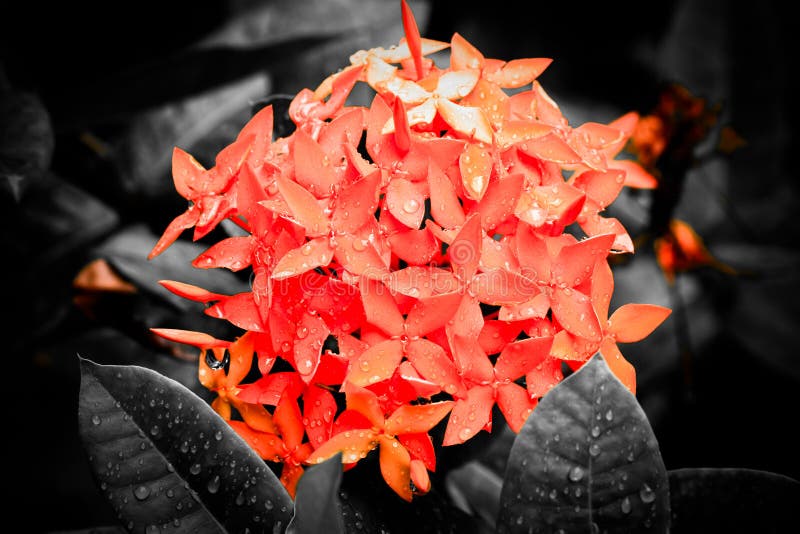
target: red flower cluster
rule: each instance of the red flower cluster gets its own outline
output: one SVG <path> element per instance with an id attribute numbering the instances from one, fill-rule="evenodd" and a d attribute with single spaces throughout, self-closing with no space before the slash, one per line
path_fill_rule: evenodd
<path id="1" fill-rule="evenodd" d="M 162 253 L 186 228 L 199 240 L 227 217 L 247 231 L 247 236 L 223 239 L 193 261 L 198 268 L 252 269 L 252 291 L 226 296 L 178 282 L 162 281 L 163 286 L 183 297 L 207 304 L 206 314 L 229 321 L 246 332 L 232 343 L 197 332 L 155 329 L 162 337 L 201 348 L 200 381 L 219 395 L 213 406 L 264 459 L 283 463 L 282 480 L 292 494 L 303 467 L 342 452 L 345 465 L 353 465 L 378 446 L 383 478 L 404 500 L 428 490 L 436 459 L 429 431 L 447 416 L 443 445 L 459 444 L 492 427 L 492 407 L 497 404 L 510 427 L 518 432 L 540 397 L 562 379 L 562 362 L 576 369 L 599 349 L 628 388 L 635 388 L 635 373 L 615 344 L 641 340 L 670 314 L 659 306 L 627 304 L 607 318 L 614 280 L 606 258 L 610 252 L 632 252 L 632 241 L 618 220 L 600 215 L 631 177 L 643 172 L 630 161 L 613 159 L 627 141 L 639 117 L 631 113 L 607 125 L 588 123 L 573 129 L 536 79 L 550 63 L 550 59 L 489 60 L 457 33 L 449 44 L 420 38 L 413 16 L 402 2 L 406 38 L 396 48 L 361 51 L 350 57 L 352 65 L 331 76 L 315 91 L 303 89 L 288 108 L 297 129 L 289 137 L 272 140 L 272 108 L 262 109 L 207 170 L 176 147 L 172 167 L 176 190 L 192 204 L 170 224 L 150 255 Z M 369 109 L 345 104 L 356 82 L 367 82 L 377 93 Z M 426 55 L 450 47 L 450 66 L 441 70 Z M 255 357 L 261 377 L 248 385 L 241 383 L 250 372 Z M 564 231 L 581 228 L 585 240 Z"/>

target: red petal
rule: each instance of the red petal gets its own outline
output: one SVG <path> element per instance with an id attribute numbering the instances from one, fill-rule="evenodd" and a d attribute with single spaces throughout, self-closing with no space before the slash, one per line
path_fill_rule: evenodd
<path id="1" fill-rule="evenodd" d="M 401 154 L 406 154 L 409 150 L 411 145 L 410 130 L 407 113 L 405 107 L 401 98 L 395 98 L 393 105 L 394 133 L 394 139 L 397 147 Z"/>
<path id="2" fill-rule="evenodd" d="M 601 260 L 596 263 L 591 279 L 591 297 L 593 305 L 601 325 L 605 325 L 608 318 L 608 311 L 614 287 L 614 283 L 613 274 L 607 261 Z"/>
<path id="3" fill-rule="evenodd" d="M 476 273 L 479 263 L 481 253 L 482 237 L 481 220 L 479 215 L 470 215 L 447 250 L 447 254 L 450 260 L 455 275 L 465 283 L 470 280 Z"/>
<path id="4" fill-rule="evenodd" d="M 449 333 L 458 336 L 471 340 L 476 340 L 479 335 L 484 323 L 483 316 L 480 306 L 476 298 L 469 295 L 464 295 L 461 300 L 458 308 L 452 319 L 447 325 Z"/>
<path id="5" fill-rule="evenodd" d="M 542 281 L 545 283 L 549 283 L 551 276 L 551 259 L 545 241 L 534 234 L 525 224 L 520 226 L 515 238 L 517 257 L 519 258 L 521 274 L 532 281 Z"/>
<path id="6" fill-rule="evenodd" d="M 386 282 L 392 291 L 411 297 L 419 299 L 425 299 L 437 294 L 451 293 L 459 289 L 459 283 L 455 276 L 450 271 L 434 267 L 411 266 L 404 269 L 392 272 Z"/>
<path id="7" fill-rule="evenodd" d="M 575 287 L 591 277 L 596 261 L 606 258 L 614 241 L 614 235 L 605 234 L 583 240 L 575 244 L 563 247 L 555 260 L 553 268 L 553 275 L 557 284 L 565 284 L 569 287 Z"/>
<path id="8" fill-rule="evenodd" d="M 465 217 L 454 186 L 449 177 L 436 166 L 430 165 L 428 173 L 428 181 L 430 189 L 431 213 L 435 221 L 442 226 L 450 228 L 464 225 Z"/>
<path id="9" fill-rule="evenodd" d="M 233 324 L 245 330 L 251 330 L 257 332 L 263 332 L 267 330 L 261 318 L 258 307 L 251 292 L 246 292 L 228 297 L 205 310 L 205 313 L 210 316 L 227 320 Z"/>
<path id="10" fill-rule="evenodd" d="M 632 394 L 636 395 L 636 372 L 634 367 L 625 359 L 612 339 L 607 338 L 601 343 L 600 351 L 609 367 L 616 377 L 630 390 Z"/>
<path id="11" fill-rule="evenodd" d="M 504 416 L 509 426 L 515 433 L 519 433 L 530 414 L 536 406 L 537 401 L 533 400 L 526 389 L 514 383 L 509 383 L 499 387 L 497 393 L 497 404 Z"/>
<path id="12" fill-rule="evenodd" d="M 531 93 L 530 109 L 534 118 L 547 124 L 563 128 L 568 126 L 567 120 L 563 116 L 557 105 L 544 90 L 538 81 L 534 81 L 532 86 Z"/>
<path id="13" fill-rule="evenodd" d="M 379 343 L 369 348 L 352 362 L 346 380 L 358 386 L 366 386 L 390 378 L 397 368 L 403 357 L 403 343 L 399 340 L 391 339 Z"/>
<path id="14" fill-rule="evenodd" d="M 386 204 L 391 214 L 404 224 L 410 228 L 418 229 L 425 215 L 425 197 L 413 183 L 402 178 L 394 178 L 389 183 L 386 189 Z"/>
<path id="15" fill-rule="evenodd" d="M 337 232 L 354 233 L 368 222 L 374 220 L 374 214 L 378 204 L 378 194 L 381 178 L 380 170 L 375 169 L 360 180 L 342 189 L 336 200 L 336 206 L 332 218 L 332 226 Z"/>
<path id="16" fill-rule="evenodd" d="M 559 288 L 553 291 L 551 304 L 554 316 L 563 327 L 572 334 L 591 340 L 599 340 L 601 336 L 601 328 L 596 314 L 588 297 L 579 291 L 568 288 L 564 289 Z"/>
<path id="17" fill-rule="evenodd" d="M 215 159 L 215 167 L 207 174 L 206 178 L 211 178 L 208 182 L 204 183 L 202 189 L 205 194 L 215 194 L 220 193 L 226 190 L 233 179 L 238 173 L 251 149 L 254 140 L 253 136 L 248 135 L 238 138 L 219 152 Z"/>
<path id="18" fill-rule="evenodd" d="M 317 237 L 294 249 L 286 253 L 275 265 L 271 276 L 273 279 L 278 280 L 296 276 L 314 269 L 321 266 L 327 266 L 333 258 L 334 250 L 330 245 L 328 237 Z"/>
<path id="19" fill-rule="evenodd" d="M 229 346 L 231 342 L 217 339 L 210 335 L 205 333 L 193 331 L 176 329 L 155 328 L 151 328 L 150 331 L 163 338 L 174 342 L 188 344 L 203 349 L 208 349 L 216 347 L 220 347 L 225 348 Z"/>
<path id="20" fill-rule="evenodd" d="M 270 105 L 263 108 L 253 116 L 243 128 L 237 137 L 243 139 L 252 134 L 252 144 L 250 153 L 247 159 L 252 166 L 257 169 L 262 166 L 268 150 L 272 142 L 273 122 L 273 107 Z"/>
<path id="21" fill-rule="evenodd" d="M 658 185 L 658 179 L 648 172 L 637 162 L 630 160 L 613 160 L 608 162 L 608 169 L 618 169 L 625 172 L 625 186 L 642 189 L 655 189 Z"/>
<path id="22" fill-rule="evenodd" d="M 313 379 L 313 383 L 319 385 L 327 385 L 331 386 L 343 384 L 349 364 L 349 359 L 339 354 L 326 351 L 321 355 L 319 367 Z"/>
<path id="23" fill-rule="evenodd" d="M 336 117 L 333 121 L 326 123 L 325 127 L 321 130 L 318 140 L 320 147 L 330 156 L 335 154 L 337 158 L 346 157 L 346 145 L 357 146 L 361 138 L 365 125 L 365 110 L 362 108 L 355 108 Z"/>
<path id="24" fill-rule="evenodd" d="M 520 151 L 525 154 L 542 160 L 555 162 L 560 165 L 575 164 L 580 163 L 582 159 L 559 135 L 553 132 L 536 138 L 525 141 L 518 146 Z"/>
<path id="25" fill-rule="evenodd" d="M 164 232 L 147 257 L 149 259 L 153 259 L 167 249 L 180 235 L 183 231 L 192 227 L 198 222 L 200 215 L 200 211 L 197 207 L 193 205 L 183 213 L 172 220 Z"/>
<path id="26" fill-rule="evenodd" d="M 561 361 L 552 357 L 547 357 L 533 368 L 526 376 L 526 384 L 529 395 L 533 398 L 539 398 L 543 396 L 563 379 Z"/>
<path id="27" fill-rule="evenodd" d="M 578 221 L 582 229 L 590 236 L 599 236 L 605 234 L 614 234 L 614 240 L 611 248 L 616 251 L 621 252 L 634 253 L 634 246 L 630 236 L 620 221 L 615 218 L 606 218 L 594 213 Z"/>
<path id="28" fill-rule="evenodd" d="M 287 449 L 291 451 L 301 444 L 305 433 L 305 429 L 302 420 L 302 416 L 296 399 L 285 394 L 280 398 L 272 418 L 280 432 Z"/>
<path id="29" fill-rule="evenodd" d="M 495 269 L 476 275 L 473 279 L 470 288 L 479 301 L 492 305 L 505 305 L 525 302 L 541 292 L 538 286 L 532 281 L 518 274 L 501 269 Z"/>
<path id="30" fill-rule="evenodd" d="M 463 443 L 481 431 L 491 420 L 491 413 L 494 402 L 494 396 L 493 389 L 488 386 L 475 386 L 468 390 L 467 398 L 456 400 L 451 412 L 443 440 L 443 445 L 448 446 Z"/>
<path id="31" fill-rule="evenodd" d="M 422 46 L 421 39 L 417 24 L 410 8 L 405 0 L 401 0 L 401 6 L 402 20 L 404 31 L 406 38 L 406 42 L 413 59 L 416 72 L 423 73 L 422 52 Z"/>
<path id="32" fill-rule="evenodd" d="M 280 480 L 289 495 L 293 499 L 295 499 L 297 487 L 300 479 L 304 473 L 304 469 L 302 466 L 289 462 L 284 462 L 281 473 Z"/>
<path id="33" fill-rule="evenodd" d="M 579 142 L 586 147 L 598 150 L 605 150 L 621 142 L 625 136 L 624 132 L 611 126 L 593 122 L 587 122 L 572 130 L 572 136 Z"/>
<path id="34" fill-rule="evenodd" d="M 497 320 L 486 320 L 479 336 L 478 343 L 483 351 L 488 354 L 495 354 L 500 352 L 506 345 L 514 340 L 522 330 L 520 323 Z"/>
<path id="35" fill-rule="evenodd" d="M 250 266 L 257 243 L 251 236 L 233 237 L 226 238 L 218 242 L 202 253 L 191 264 L 197 268 L 227 268 L 235 272 Z"/>
<path id="36" fill-rule="evenodd" d="M 461 396 L 464 392 L 464 386 L 461 378 L 453 362 L 439 345 L 424 339 L 417 339 L 409 343 L 406 352 L 406 357 L 423 378 L 436 384 L 448 394 Z"/>
<path id="37" fill-rule="evenodd" d="M 383 278 L 388 272 L 386 265 L 371 241 L 362 238 L 358 236 L 345 234 L 336 237 L 336 241 L 335 256 L 338 262 L 352 274 L 368 278 L 379 280 Z"/>
<path id="38" fill-rule="evenodd" d="M 434 383 L 423 378 L 409 361 L 403 361 L 398 368 L 398 371 L 389 382 L 387 388 L 392 399 L 396 403 L 400 404 L 421 398 L 429 399 L 433 396 L 441 392 L 441 388 Z"/>
<path id="39" fill-rule="evenodd" d="M 396 437 L 409 452 L 412 458 L 420 460 L 428 470 L 435 471 L 436 461 L 435 452 L 432 441 L 427 432 L 412 434 L 407 433 Z"/>
<path id="40" fill-rule="evenodd" d="M 460 105 L 476 107 L 480 108 L 486 117 L 490 122 L 493 128 L 499 130 L 507 120 L 510 110 L 509 98 L 502 89 L 495 84 L 488 81 L 482 78 L 478 80 L 474 88 L 467 96 L 460 101 Z M 502 144 L 498 138 L 498 144 Z"/>
<path id="41" fill-rule="evenodd" d="M 160 280 L 158 283 L 174 294 L 193 301 L 205 303 L 224 299 L 226 296 L 208 291 L 200 287 L 180 282 L 168 280 Z"/>
<path id="42" fill-rule="evenodd" d="M 457 292 L 438 294 L 422 298 L 415 303 L 409 312 L 406 321 L 406 328 L 409 336 L 423 336 L 433 331 L 446 325 L 454 316 L 461 302 L 462 298 L 461 294 Z"/>
<path id="43" fill-rule="evenodd" d="M 378 437 L 380 444 L 380 466 L 383 477 L 386 482 L 400 497 L 409 502 L 412 500 L 412 493 L 410 483 L 410 456 L 408 452 L 397 440 L 382 435 Z"/>
<path id="44" fill-rule="evenodd" d="M 336 75 L 332 85 L 332 93 L 330 97 L 324 104 L 317 107 L 311 115 L 316 118 L 325 120 L 333 116 L 345 103 L 356 82 L 360 79 L 364 67 L 360 65 L 355 65 L 344 69 Z"/>
<path id="45" fill-rule="evenodd" d="M 389 290 L 382 282 L 366 278 L 362 278 L 360 284 L 360 292 L 366 316 L 368 322 L 378 327 L 390 336 L 400 336 L 403 332 L 403 317 L 398 309 L 396 302 Z"/>
<path id="46" fill-rule="evenodd" d="M 174 183 L 176 190 L 180 195 L 188 200 L 194 200 L 199 195 L 195 188 L 205 170 L 203 166 L 192 156 L 178 147 L 174 147 L 172 157 L 172 174 Z"/>
<path id="47" fill-rule="evenodd" d="M 627 343 L 640 341 L 646 337 L 653 331 L 671 314 L 671 309 L 660 306 L 649 304 L 625 304 L 619 308 L 611 315 L 607 332 L 615 336 L 617 342 Z"/>
<path id="48" fill-rule="evenodd" d="M 410 265 L 427 265 L 440 251 L 440 243 L 427 227 L 419 230 L 409 229 L 391 235 L 388 239 L 391 246 L 392 253 Z"/>
<path id="49" fill-rule="evenodd" d="M 353 285 L 334 278 L 329 278 L 321 289 L 314 292 L 309 302 L 309 307 L 318 311 L 334 334 L 338 335 L 350 333 L 357 329 L 364 322 L 365 314 L 359 292 Z"/>
<path id="50" fill-rule="evenodd" d="M 306 432 L 310 443 L 316 448 L 320 446 L 330 438 L 333 426 L 333 422 L 337 409 L 336 400 L 330 392 L 322 388 L 311 386 L 306 391 L 303 398 L 304 402 L 304 417 L 308 422 L 305 427 Z"/>
<path id="51" fill-rule="evenodd" d="M 240 401 L 236 397 L 230 400 L 238 411 L 247 425 L 252 429 L 273 434 L 277 434 L 278 430 L 273 421 L 270 413 L 262 405 L 248 404 Z"/>
<path id="52" fill-rule="evenodd" d="M 544 318 L 550 308 L 550 297 L 543 292 L 538 294 L 529 300 L 518 304 L 506 305 L 500 309 L 498 319 L 505 321 L 517 321 L 535 318 Z"/>
<path id="53" fill-rule="evenodd" d="M 508 344 L 501 353 L 495 365 L 495 374 L 498 380 L 515 380 L 528 373 L 548 357 L 553 341 L 553 337 L 538 337 L 525 339 Z"/>
<path id="54" fill-rule="evenodd" d="M 290 397 L 296 398 L 302 393 L 306 386 L 298 374 L 299 373 L 293 372 L 279 372 L 271 373 L 260 378 L 251 384 L 241 386 L 237 399 L 250 404 L 265 404 L 273 406 L 277 405 L 283 395 Z"/>
<path id="55" fill-rule="evenodd" d="M 309 236 L 314 237 L 324 235 L 328 233 L 329 222 L 327 217 L 322 209 L 319 205 L 315 196 L 299 184 L 278 175 L 275 179 L 279 191 L 289 208 L 293 217 L 299 225 L 303 227 Z"/>
<path id="56" fill-rule="evenodd" d="M 524 175 L 519 172 L 491 182 L 474 212 L 480 213 L 482 224 L 488 230 L 494 229 L 513 214 L 524 183 Z"/>
<path id="57" fill-rule="evenodd" d="M 405 434 L 425 433 L 437 424 L 452 410 L 453 401 L 442 401 L 428 404 L 412 405 L 404 405 L 395 410 L 385 423 L 385 433 L 395 436 Z"/>
<path id="58" fill-rule="evenodd" d="M 493 164 L 493 160 L 487 149 L 479 145 L 470 143 L 466 147 L 464 151 L 459 158 L 459 167 L 465 192 L 469 198 L 476 200 L 481 200 L 487 190 L 492 172 Z"/>
<path id="59" fill-rule="evenodd" d="M 317 142 L 301 129 L 296 129 L 294 136 L 294 155 L 295 175 L 297 182 L 319 198 L 331 195 L 334 186 L 340 182 L 341 177 L 334 167 L 334 163 Z"/>
<path id="60" fill-rule="evenodd" d="M 494 377 L 493 366 L 487 356 L 473 340 L 464 338 L 460 336 L 450 335 L 450 344 L 454 361 L 460 375 L 469 381 L 476 383 L 482 383 L 491 381 Z"/>
<path id="61" fill-rule="evenodd" d="M 322 347 L 325 340 L 330 333 L 329 329 L 322 318 L 315 314 L 305 313 L 298 324 L 295 336 L 293 352 L 294 356 L 294 363 L 295 367 L 307 384 L 312 378 L 316 371 L 319 364 Z"/>

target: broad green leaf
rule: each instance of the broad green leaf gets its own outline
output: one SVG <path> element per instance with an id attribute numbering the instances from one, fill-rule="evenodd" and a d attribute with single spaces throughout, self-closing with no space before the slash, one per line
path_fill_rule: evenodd
<path id="1" fill-rule="evenodd" d="M 325 461 L 308 468 L 299 480 L 296 494 L 294 515 L 287 528 L 287 534 L 314 534 L 322 532 L 329 534 L 344 534 L 345 529 L 338 495 L 342 477 L 341 452 Z"/>
<path id="2" fill-rule="evenodd" d="M 511 448 L 501 495 L 501 506 L 497 525 L 499 533 L 563 531 L 593 533 L 667 532 L 669 528 L 669 489 L 665 469 L 656 440 L 646 416 L 633 395 L 614 377 L 601 355 L 597 354 L 579 370 L 545 395 L 525 424 Z"/>
<path id="3" fill-rule="evenodd" d="M 82 359 L 79 407 L 79 430 L 97 481 L 126 528 L 132 532 L 155 532 L 155 526 L 162 532 L 265 532 L 281 531 L 291 517 L 292 501 L 275 475 L 238 435 L 204 401 L 176 382 L 148 369 L 135 366 L 104 366 Z"/>
<path id="4" fill-rule="evenodd" d="M 671 533 L 745 532 L 774 533 L 792 532 L 797 529 L 796 507 L 800 502 L 800 483 L 792 478 L 770 472 L 737 468 L 689 468 L 669 471 L 669 480 L 672 522 Z"/>

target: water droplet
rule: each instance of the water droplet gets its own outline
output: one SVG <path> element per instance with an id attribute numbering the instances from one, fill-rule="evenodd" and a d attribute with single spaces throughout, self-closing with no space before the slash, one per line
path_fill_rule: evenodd
<path id="1" fill-rule="evenodd" d="M 93 415 L 91 419 L 93 425 L 97 426 L 98 425 L 101 423 L 101 420 L 99 416 L 97 415 Z"/>
<path id="2" fill-rule="evenodd" d="M 465 427 L 460 430 L 458 436 L 459 434 L 459 439 L 463 440 L 467 440 L 471 436 L 471 432 L 472 433 L 470 429 Z"/>
<path id="3" fill-rule="evenodd" d="M 218 490 L 219 492 L 220 484 L 220 478 L 217 474 L 208 482 L 207 487 L 208 491 L 213 494 L 217 493 Z"/>
<path id="4" fill-rule="evenodd" d="M 159 434 L 160 430 L 161 429 L 157 426 L 159 425 L 154 425 L 151 429 L 150 431 L 151 435 L 156 436 Z"/>
<path id="5" fill-rule="evenodd" d="M 192 475 L 197 475 L 201 472 L 202 468 L 202 466 L 198 463 L 196 463 L 191 466 L 189 470 Z"/>
<path id="6" fill-rule="evenodd" d="M 556 489 L 552 489 L 549 493 L 549 495 L 550 499 L 555 500 L 556 500 L 557 496 L 557 491 Z"/>
<path id="7" fill-rule="evenodd" d="M 366 360 L 361 360 L 359 363 L 359 368 L 364 372 L 368 372 L 370 368 L 369 362 Z"/>
<path id="8" fill-rule="evenodd" d="M 166 492 L 166 496 L 169 498 L 173 498 L 174 496 L 174 490 L 170 488 Z"/>
<path id="9" fill-rule="evenodd" d="M 592 437 L 593 437 L 597 438 L 600 434 L 600 430 L 599 426 L 596 425 L 592 427 L 591 432 Z"/>
<path id="10" fill-rule="evenodd" d="M 622 500 L 621 505 L 621 510 L 623 514 L 628 514 L 630 513 L 632 508 L 630 499 L 627 496 Z"/>
<path id="11" fill-rule="evenodd" d="M 655 492 L 650 487 L 646 482 L 642 487 L 639 494 L 641 499 L 644 503 L 651 503 L 655 500 L 656 496 Z"/>
<path id="12" fill-rule="evenodd" d="M 150 494 L 150 489 L 146 486 L 142 485 L 136 487 L 133 492 L 135 497 L 139 500 L 144 500 L 148 498 Z"/>
<path id="13" fill-rule="evenodd" d="M 407 213 L 412 214 L 419 210 L 420 204 L 416 199 L 409 199 L 404 202 L 403 206 L 403 210 Z"/>
<path id="14" fill-rule="evenodd" d="M 583 478 L 584 474 L 584 469 L 579 466 L 575 466 L 570 469 L 568 475 L 569 479 L 573 482 L 578 482 Z"/>
<path id="15" fill-rule="evenodd" d="M 223 437 L 223 434 L 221 430 L 219 430 L 215 432 L 214 437 L 216 441 L 221 441 Z"/>
<path id="16" fill-rule="evenodd" d="M 600 446 L 599 446 L 596 442 L 591 444 L 589 448 L 589 452 L 592 457 L 596 457 L 600 454 L 601 450 Z"/>
<path id="17" fill-rule="evenodd" d="M 156 525 L 148 525 L 145 530 L 145 534 L 160 534 L 160 528 Z"/>
<path id="18" fill-rule="evenodd" d="M 591 534 L 598 534 L 600 533 L 600 529 L 599 525 L 595 522 L 592 522 L 590 526 L 590 530 Z"/>
<path id="19" fill-rule="evenodd" d="M 299 339 L 303 339 L 307 337 L 308 333 L 308 328 L 304 326 L 300 326 L 299 328 L 298 326 L 296 333 L 296 337 Z"/>
<path id="20" fill-rule="evenodd" d="M 613 413 L 613 412 L 610 408 L 605 414 L 605 419 L 608 421 L 612 421 L 614 416 Z"/>

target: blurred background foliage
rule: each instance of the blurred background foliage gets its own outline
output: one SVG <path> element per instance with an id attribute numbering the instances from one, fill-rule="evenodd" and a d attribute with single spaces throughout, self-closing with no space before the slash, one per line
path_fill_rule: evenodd
<path id="1" fill-rule="evenodd" d="M 18 469 L 11 500 L 43 511 L 38 521 L 42 532 L 113 523 L 114 518 L 94 484 L 77 433 L 78 354 L 98 362 L 145 365 L 178 380 L 200 394 L 193 351 L 152 338 L 147 328 L 157 326 L 195 329 L 233 338 L 235 330 L 200 313 L 203 309 L 173 298 L 155 283 L 162 278 L 191 282 L 225 294 L 245 289 L 249 280 L 233 273 L 196 271 L 189 263 L 205 246 L 185 240 L 151 263 L 145 257 L 167 223 L 185 208 L 168 175 L 172 147 L 180 146 L 206 165 L 236 134 L 260 99 L 316 86 L 327 74 L 346 65 L 350 54 L 358 49 L 395 44 L 403 34 L 396 0 L 242 0 L 179 2 L 75 3 L 6 2 L 0 10 L 0 229 L 4 254 L 7 427 L 11 469 Z M 665 87 L 675 82 L 716 112 L 716 122 L 677 165 L 662 164 L 664 190 L 668 217 L 688 222 L 702 239 L 711 256 L 731 269 L 692 265 L 670 283 L 655 259 L 651 226 L 657 192 L 626 191 L 610 209 L 637 241 L 637 254 L 614 263 L 616 286 L 612 308 L 626 302 L 657 303 L 675 308 L 671 318 L 644 342 L 621 347 L 638 369 L 638 397 L 653 426 L 668 470 L 683 467 L 749 467 L 800 478 L 800 469 L 794 440 L 800 367 L 796 338 L 800 315 L 800 252 L 796 244 L 798 176 L 790 157 L 798 152 L 793 131 L 798 89 L 790 54 L 796 44 L 785 4 L 768 0 L 739 8 L 721 0 L 599 4 L 433 1 L 410 1 L 424 36 L 447 41 L 457 30 L 489 58 L 553 57 L 555 62 L 539 79 L 573 124 L 610 120 L 632 109 L 646 115 L 654 110 Z M 499 429 L 500 437 L 481 457 L 485 467 L 501 474 L 509 439 Z M 736 151 L 716 151 L 722 131 L 735 132 Z M 352 103 L 369 104 L 369 93 L 355 91 Z"/>

